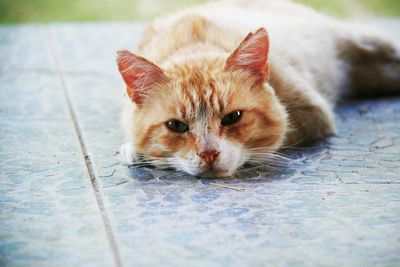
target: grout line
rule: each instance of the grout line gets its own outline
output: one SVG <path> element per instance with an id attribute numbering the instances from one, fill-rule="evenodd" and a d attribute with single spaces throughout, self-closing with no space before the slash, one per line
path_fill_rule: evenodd
<path id="1" fill-rule="evenodd" d="M 59 77 L 70 116 L 73 122 L 74 128 L 79 141 L 82 152 L 90 178 L 92 186 L 103 222 L 109 241 L 116 267 L 122 267 L 122 264 L 118 248 L 115 237 L 113 233 L 109 218 L 106 213 L 104 202 L 101 195 L 97 181 L 95 172 L 94 163 L 92 159 L 89 155 L 84 139 L 82 129 L 78 120 L 75 109 L 72 102 L 66 83 L 64 75 L 62 71 L 60 58 L 58 56 L 57 52 L 51 32 L 48 25 L 45 26 L 45 34 L 50 50 L 53 59 L 53 63 L 55 68 L 55 72 Z"/>

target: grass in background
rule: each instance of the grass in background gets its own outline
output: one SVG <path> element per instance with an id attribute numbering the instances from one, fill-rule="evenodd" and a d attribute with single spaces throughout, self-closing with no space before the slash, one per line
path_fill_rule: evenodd
<path id="1" fill-rule="evenodd" d="M 316 9 L 326 13 L 332 15 L 343 17 L 350 16 L 351 14 L 351 10 L 344 5 L 342 0 L 297 0 L 295 1 L 315 8 Z"/>
<path id="2" fill-rule="evenodd" d="M 6 23 L 23 22 L 41 22 L 64 21 L 100 21 L 137 20 L 150 19 L 156 16 L 181 8 L 191 6 L 205 2 L 204 0 L 0 0 L 0 22 Z"/>
<path id="3" fill-rule="evenodd" d="M 5 23 L 32 22 L 71 21 L 95 21 L 138 20 L 150 19 L 161 14 L 167 13 L 179 8 L 187 7 L 206 2 L 205 0 L 0 0 L 0 22 Z M 357 15 L 369 15 L 400 16 L 400 0 L 295 0 L 313 7 L 326 13 L 342 17 Z"/>
<path id="4" fill-rule="evenodd" d="M 385 16 L 400 16 L 400 0 L 362 0 L 361 3 L 362 1 L 367 9 L 372 10 L 377 14 Z"/>
<path id="5" fill-rule="evenodd" d="M 331 15 L 342 17 L 361 16 L 375 16 L 396 17 L 400 17 L 400 0 L 294 0 L 296 1 L 315 8 L 316 9 Z"/>

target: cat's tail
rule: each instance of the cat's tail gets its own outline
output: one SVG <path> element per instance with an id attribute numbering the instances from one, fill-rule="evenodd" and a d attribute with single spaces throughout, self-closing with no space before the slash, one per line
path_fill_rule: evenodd
<path id="1" fill-rule="evenodd" d="M 392 36 L 370 27 L 354 25 L 351 29 L 342 32 L 338 41 L 339 55 L 344 60 L 346 71 L 346 77 L 348 77 L 347 85 L 352 89 L 351 92 L 359 96 L 370 96 L 394 94 L 400 94 L 400 42 L 396 34 Z"/>

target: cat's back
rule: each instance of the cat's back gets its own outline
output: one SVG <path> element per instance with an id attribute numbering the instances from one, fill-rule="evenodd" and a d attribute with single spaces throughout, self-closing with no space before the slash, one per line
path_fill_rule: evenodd
<path id="1" fill-rule="evenodd" d="M 153 24 L 153 29 L 164 30 L 176 26 L 176 22 L 185 17 L 189 17 L 195 15 L 199 15 L 216 24 L 228 28 L 232 28 L 241 33 L 247 33 L 254 30 L 261 25 L 265 26 L 270 31 L 275 31 L 276 28 L 288 27 L 288 25 L 300 25 L 306 22 L 308 25 L 312 21 L 317 21 L 323 23 L 330 20 L 329 18 L 307 7 L 289 0 L 225 0 L 210 3 L 199 7 L 183 10 L 171 15 L 159 18 Z"/>
<path id="2" fill-rule="evenodd" d="M 234 49 L 237 45 L 248 33 L 256 30 L 261 27 L 266 27 L 271 39 L 272 49 L 284 46 L 288 43 L 295 43 L 301 38 L 326 34 L 326 24 L 331 24 L 331 19 L 307 7 L 288 0 L 226 0 L 215 2 L 195 8 L 183 10 L 168 16 L 162 17 L 154 21 L 147 32 L 141 47 L 141 51 L 146 56 L 152 58 L 153 53 L 160 54 L 164 48 L 173 47 L 177 48 L 187 45 L 191 42 L 212 42 L 217 41 L 216 36 L 220 39 L 221 45 L 224 49 Z"/>
<path id="3" fill-rule="evenodd" d="M 285 70 L 298 73 L 304 79 L 315 85 L 323 91 L 329 91 L 333 84 L 338 62 L 336 58 L 334 32 L 336 21 L 305 6 L 286 0 L 266 0 L 262 1 L 238 0 L 226 0 L 211 3 L 201 7 L 180 11 L 174 14 L 157 19 L 148 30 L 141 47 L 141 54 L 158 64 L 162 64 L 172 58 L 176 52 L 184 48 L 193 47 L 197 44 L 204 43 L 218 48 L 227 55 L 231 53 L 249 32 L 253 32 L 261 27 L 265 27 L 269 33 L 270 41 L 270 58 L 272 70 L 277 68 L 281 72 Z"/>

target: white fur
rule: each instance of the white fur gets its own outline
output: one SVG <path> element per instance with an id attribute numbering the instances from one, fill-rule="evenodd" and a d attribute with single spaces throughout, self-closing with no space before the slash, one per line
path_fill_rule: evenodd
<path id="1" fill-rule="evenodd" d="M 224 139 L 220 139 L 218 142 L 220 154 L 218 156 L 215 162 L 213 163 L 211 171 L 219 174 L 219 176 L 229 176 L 233 174 L 247 159 L 241 145 L 230 142 Z M 209 177 L 213 175 L 212 174 L 208 166 L 201 159 L 196 153 L 193 153 L 184 159 L 177 157 L 174 162 L 174 168 L 185 172 L 195 176 L 205 176 Z"/>
<path id="2" fill-rule="evenodd" d="M 203 17 L 217 27 L 206 28 L 209 44 L 205 43 L 200 46 L 192 47 L 193 51 L 189 56 L 197 56 L 197 51 L 214 43 L 218 44 L 218 49 L 210 49 L 210 54 L 231 53 L 249 32 L 253 32 L 261 27 L 265 27 L 268 32 L 270 43 L 270 74 L 268 83 L 287 112 L 291 123 L 298 122 L 298 124 L 288 125 L 290 129 L 285 137 L 290 146 L 306 138 L 312 139 L 324 137 L 334 132 L 334 122 L 333 107 L 342 93 L 341 90 L 349 90 L 348 71 L 351 63 L 341 53 L 343 49 L 355 49 L 347 42 L 354 41 L 355 45 L 374 53 L 376 48 L 370 44 L 363 44 L 364 37 L 380 35 L 372 32 L 369 27 L 362 27 L 355 24 L 341 22 L 318 13 L 304 6 L 285 0 L 230 0 L 216 2 L 205 6 L 180 12 L 157 20 L 152 24 L 152 29 L 156 34 L 141 47 L 140 54 L 160 66 L 165 67 L 181 62 L 188 54 L 185 48 L 177 52 L 175 43 L 169 39 L 170 28 L 179 27 L 179 33 L 190 36 L 190 25 L 179 23 L 182 18 L 197 16 Z M 234 173 L 251 155 L 239 144 L 233 144 L 221 138 L 213 141 L 220 153 L 213 167 L 228 176 Z M 193 175 L 207 175 L 207 168 L 199 156 L 194 152 L 184 158 L 177 155 L 172 159 L 164 159 L 178 169 Z M 135 138 L 132 134 L 134 127 L 131 117 L 135 115 L 133 106 L 130 102 L 125 110 L 123 125 L 131 142 L 124 145 L 121 150 L 122 156 L 131 163 L 135 158 L 134 149 Z M 207 114 L 195 128 L 196 133 L 200 136 L 207 132 Z M 386 70 L 387 81 L 395 80 L 399 84 L 399 68 Z M 239 57 L 241 62 L 246 63 L 250 55 L 244 54 Z M 372 42 L 380 48 L 379 42 Z M 278 149 L 278 147 L 268 149 Z"/>
<path id="3" fill-rule="evenodd" d="M 120 153 L 122 161 L 128 164 L 133 164 L 137 158 L 134 148 L 133 144 L 130 142 L 126 142 L 128 143 L 123 144 L 120 149 Z"/>

